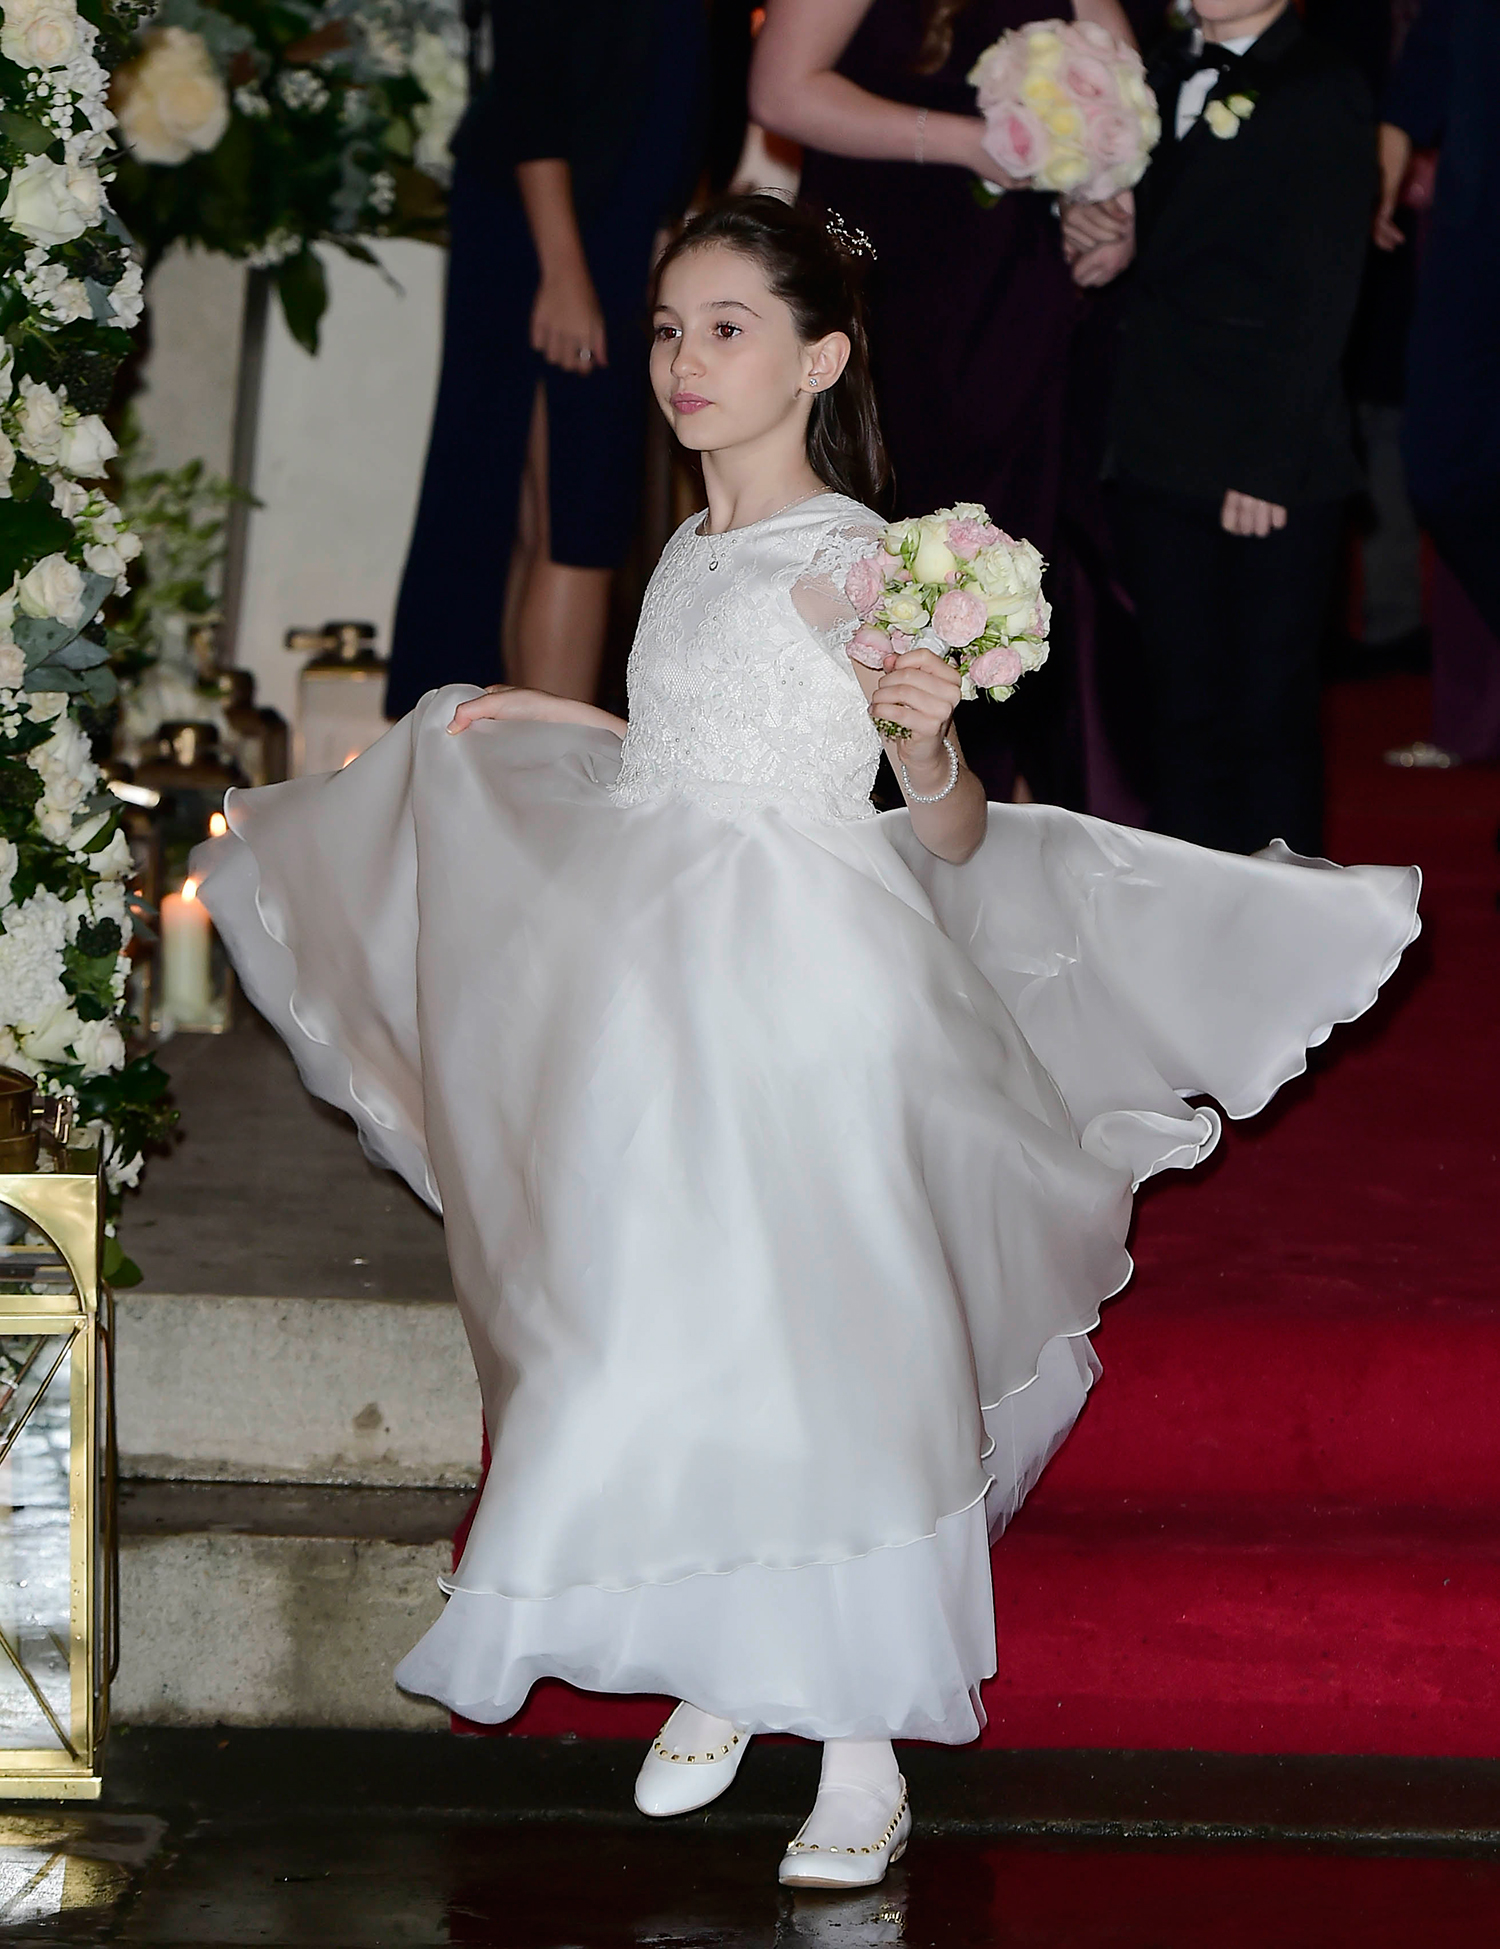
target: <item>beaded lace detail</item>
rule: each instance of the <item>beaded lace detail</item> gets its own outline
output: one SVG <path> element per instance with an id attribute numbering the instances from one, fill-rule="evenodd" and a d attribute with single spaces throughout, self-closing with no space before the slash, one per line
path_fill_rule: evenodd
<path id="1" fill-rule="evenodd" d="M 859 620 L 841 589 L 849 565 L 872 548 L 883 526 L 879 516 L 844 496 L 827 492 L 744 529 L 713 536 L 700 535 L 701 514 L 684 523 L 668 544 L 648 588 L 628 667 L 629 720 L 614 797 L 628 807 L 666 796 L 687 798 L 721 814 L 784 806 L 833 822 L 872 817 L 871 793 L 881 747 L 846 648 Z"/>

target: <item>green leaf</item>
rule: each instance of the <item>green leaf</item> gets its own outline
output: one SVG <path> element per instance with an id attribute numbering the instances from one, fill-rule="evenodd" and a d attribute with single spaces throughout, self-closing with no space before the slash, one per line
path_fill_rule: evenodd
<path id="1" fill-rule="evenodd" d="M 83 621 L 74 626 L 53 618 L 17 617 L 12 626 L 13 639 L 26 655 L 28 670 L 34 671 L 44 664 L 61 666 L 76 671 L 91 668 L 107 660 L 107 651 L 81 635 L 113 586 L 113 578 L 86 571 L 83 577 Z"/>
<path id="2" fill-rule="evenodd" d="M 106 665 L 99 665 L 82 673 L 83 690 L 95 707 L 102 709 L 115 701 L 119 694 L 119 683 L 115 672 Z"/>
<path id="3" fill-rule="evenodd" d="M 126 1256 L 116 1237 L 105 1235 L 101 1270 L 105 1282 L 115 1288 L 127 1287 L 140 1284 L 143 1278 L 140 1268 Z"/>
<path id="4" fill-rule="evenodd" d="M 59 139 L 56 132 L 47 128 L 38 121 L 18 111 L 0 109 L 0 137 L 27 155 L 42 154 Z"/>
<path id="5" fill-rule="evenodd" d="M 287 326 L 295 340 L 311 355 L 317 355 L 319 340 L 319 325 L 328 301 L 326 277 L 322 263 L 314 250 L 305 248 L 285 261 L 276 272 L 276 281 Z"/>
<path id="6" fill-rule="evenodd" d="M 34 498 L 25 502 L 0 502 L 0 587 L 8 587 L 13 577 L 50 553 L 66 551 L 73 537 L 72 525 L 53 508 Z"/>

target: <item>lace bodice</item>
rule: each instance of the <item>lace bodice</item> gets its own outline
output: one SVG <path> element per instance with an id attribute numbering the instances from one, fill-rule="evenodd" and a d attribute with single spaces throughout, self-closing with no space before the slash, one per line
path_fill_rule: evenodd
<path id="1" fill-rule="evenodd" d="M 859 619 L 841 589 L 849 565 L 870 549 L 884 525 L 876 514 L 846 496 L 824 492 L 757 523 L 713 537 L 698 533 L 703 516 L 693 515 L 669 541 L 648 587 L 628 667 L 629 722 L 614 796 L 626 806 L 665 796 L 685 797 L 723 814 L 784 805 L 830 821 L 872 817 L 870 797 L 881 746 L 846 648 Z"/>

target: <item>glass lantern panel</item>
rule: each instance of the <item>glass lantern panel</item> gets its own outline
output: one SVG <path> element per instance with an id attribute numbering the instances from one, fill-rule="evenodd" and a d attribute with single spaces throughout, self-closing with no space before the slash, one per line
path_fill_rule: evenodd
<path id="1" fill-rule="evenodd" d="M 0 1595 L 0 1749 L 70 1750 L 67 1736 L 72 1710 L 70 1659 L 71 1618 L 70 1481 L 72 1335 L 0 1334 Z"/>
<path id="2" fill-rule="evenodd" d="M 65 1261 L 49 1239 L 23 1213 L 0 1201 L 0 1297 L 70 1294 L 75 1290 Z"/>

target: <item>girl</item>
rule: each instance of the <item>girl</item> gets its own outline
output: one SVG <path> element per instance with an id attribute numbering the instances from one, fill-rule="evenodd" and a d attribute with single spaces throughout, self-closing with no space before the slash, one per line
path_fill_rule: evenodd
<path id="1" fill-rule="evenodd" d="M 863 671 L 845 653 L 858 620 L 841 583 L 882 527 L 869 508 L 884 469 L 851 263 L 819 222 L 771 197 L 749 195 L 693 220 L 660 265 L 651 370 L 656 400 L 704 465 L 708 504 L 669 543 L 647 593 L 630 667 L 630 720 L 516 689 L 439 691 L 342 773 L 234 795 L 203 889 L 253 997 L 291 1044 L 309 1086 L 354 1116 L 368 1147 L 443 1210 L 453 1271 L 483 1387 L 494 1460 L 444 1615 L 398 1669 L 398 1682 L 483 1722 L 511 1717 L 537 1677 L 680 1698 L 639 1773 L 637 1805 L 656 1816 L 706 1805 L 730 1784 L 753 1732 L 780 1729 L 825 1742 L 820 1792 L 780 1866 L 784 1883 L 828 1887 L 878 1883 L 911 1829 L 892 1737 L 967 1742 L 981 1730 L 978 1687 L 996 1668 L 988 1545 L 1070 1427 L 1098 1370 L 1086 1335 L 1130 1271 L 1124 1244 L 1134 1184 L 1210 1151 L 1220 1122 L 1195 1094 L 1248 1116 L 1304 1064 L 1304 1048 L 1365 1009 L 1415 931 L 1415 872 L 1218 856 L 1046 807 L 986 807 L 950 729 L 957 679 L 924 651 Z M 876 818 L 868 800 L 881 747 L 872 716 L 911 731 L 892 752 L 909 810 Z"/>

